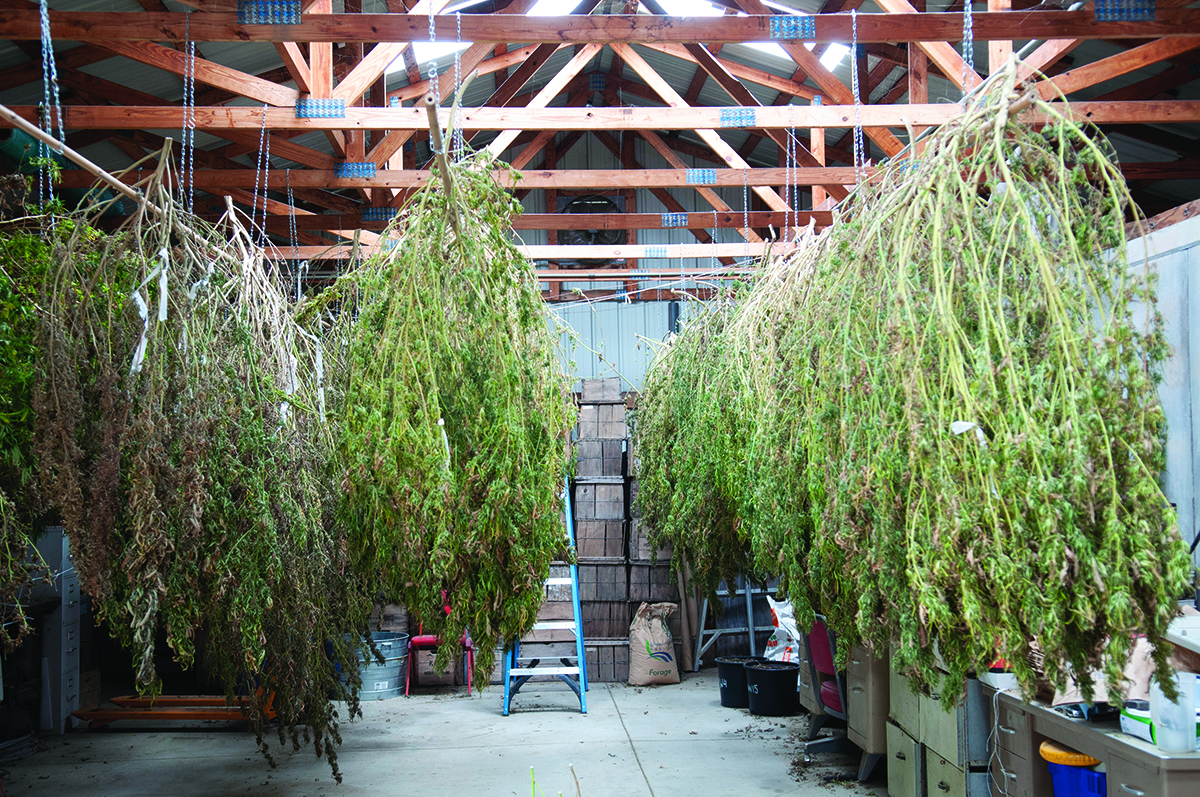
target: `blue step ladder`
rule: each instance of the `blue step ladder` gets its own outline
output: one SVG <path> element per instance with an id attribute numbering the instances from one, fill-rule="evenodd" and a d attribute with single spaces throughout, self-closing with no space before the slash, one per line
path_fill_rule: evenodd
<path id="1" fill-rule="evenodd" d="M 513 640 L 506 651 L 504 658 L 504 675 L 503 716 L 509 715 L 513 698 L 525 683 L 536 676 L 556 676 L 575 692 L 579 699 L 581 714 L 587 714 L 586 695 L 588 688 L 577 566 L 574 562 L 575 541 L 570 487 L 569 482 L 565 485 L 565 504 L 564 519 L 570 551 L 569 577 L 549 577 L 544 583 L 546 587 L 571 585 L 573 620 L 536 621 L 531 631 L 572 631 L 575 643 L 575 656 L 558 657 L 558 664 L 542 665 L 542 657 L 521 657 L 521 640 Z"/>

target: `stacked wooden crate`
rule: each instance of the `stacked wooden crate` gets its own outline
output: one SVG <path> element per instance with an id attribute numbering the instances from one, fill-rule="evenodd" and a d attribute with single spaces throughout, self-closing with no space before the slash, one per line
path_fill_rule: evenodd
<path id="1" fill-rule="evenodd" d="M 619 378 L 583 380 L 579 408 L 579 423 L 575 440 L 576 476 L 573 494 L 581 605 L 590 678 L 596 682 L 625 681 L 628 673 L 629 581 L 626 532 L 628 510 L 626 496 L 626 408 Z"/>
<path id="2" fill-rule="evenodd" d="M 672 552 L 669 546 L 656 549 L 651 545 L 636 509 L 637 489 L 637 479 L 629 478 L 630 518 L 628 522 L 630 585 L 630 621 L 641 603 L 673 602 L 679 605 L 679 597 L 675 579 L 670 571 L 670 564 Z M 668 617 L 668 625 L 676 641 L 677 648 L 683 643 L 681 632 L 680 610 Z"/>

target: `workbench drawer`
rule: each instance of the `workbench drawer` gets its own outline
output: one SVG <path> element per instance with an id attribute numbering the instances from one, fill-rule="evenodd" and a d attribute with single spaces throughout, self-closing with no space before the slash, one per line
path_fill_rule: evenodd
<path id="1" fill-rule="evenodd" d="M 997 746 L 1021 754 L 1028 743 L 1027 738 L 1029 734 L 1029 717 L 1028 713 L 1017 707 L 1007 704 L 1003 701 L 998 701 L 996 734 Z"/>
<path id="2" fill-rule="evenodd" d="M 994 797 L 1034 797 L 1030 793 L 1030 776 L 1029 761 L 1004 748 L 998 748 L 992 759 L 990 770 L 991 792 Z"/>
<path id="3" fill-rule="evenodd" d="M 1159 772 L 1125 759 L 1118 755 L 1113 755 L 1106 761 L 1108 793 L 1112 797 L 1167 797 L 1162 785 L 1162 778 Z"/>
<path id="4" fill-rule="evenodd" d="M 929 797 L 966 797 L 966 779 L 963 770 L 927 747 L 925 763 L 925 779 L 926 787 L 925 794 Z"/>
<path id="5" fill-rule="evenodd" d="M 914 692 L 907 678 L 893 670 L 889 676 L 889 718 L 910 735 L 916 737 L 920 734 L 918 694 Z"/>
<path id="6" fill-rule="evenodd" d="M 887 738 L 887 780 L 889 797 L 919 797 L 921 784 L 920 769 L 920 744 L 894 723 L 888 721 L 886 730 Z"/>

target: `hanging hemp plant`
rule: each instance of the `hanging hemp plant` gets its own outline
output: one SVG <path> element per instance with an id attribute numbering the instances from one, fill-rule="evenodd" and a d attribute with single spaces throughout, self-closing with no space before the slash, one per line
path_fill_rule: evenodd
<path id="1" fill-rule="evenodd" d="M 424 623 L 425 631 L 455 641 L 468 631 L 475 644 L 477 681 L 489 674 L 496 648 L 528 631 L 544 598 L 543 583 L 552 560 L 566 549 L 561 497 L 569 459 L 569 432 L 576 421 L 572 398 L 550 331 L 534 269 L 509 240 L 511 219 L 521 206 L 495 181 L 485 152 L 448 166 L 453 188 L 434 181 L 413 199 L 363 265 L 340 279 L 341 296 L 358 301 L 353 313 L 343 312 L 344 369 L 339 446 L 345 514 L 351 529 L 350 547 L 360 573 L 374 571 L 386 600 L 403 603 Z M 438 667 L 452 659 L 453 644 L 439 650 Z"/>
<path id="2" fill-rule="evenodd" d="M 372 604 L 353 573 L 337 518 L 337 479 L 331 463 L 333 441 L 321 418 L 321 342 L 295 325 L 285 290 L 232 214 L 214 229 L 177 209 L 160 174 L 147 190 L 159 213 L 144 207 L 118 233 L 103 235 L 78 218 L 60 220 L 49 246 L 51 264 L 40 286 L 39 369 L 32 394 L 37 420 L 34 443 L 42 487 L 63 516 L 82 586 L 111 632 L 132 653 L 138 689 L 155 694 L 162 688 L 155 669 L 156 638 L 164 633 L 174 658 L 186 668 L 199 664 L 223 683 L 229 695 L 245 692 L 249 721 L 268 760 L 272 755 L 264 734 L 274 717 L 280 744 L 312 741 L 316 754 L 327 758 L 337 779 L 338 712 L 329 697 L 348 700 L 351 714 L 357 711 L 359 634 Z M 349 683 L 338 681 L 339 662 Z"/>
<path id="3" fill-rule="evenodd" d="M 1118 693 L 1134 634 L 1144 633 L 1153 646 L 1158 675 L 1168 672 L 1163 635 L 1189 579 L 1188 555 L 1158 481 L 1164 467 L 1165 419 L 1156 388 L 1166 350 L 1148 265 L 1127 262 L 1124 226 L 1129 196 L 1107 144 L 1050 104 L 1017 92 L 1014 64 L 960 115 L 928 138 L 923 156 L 893 165 L 876 184 L 860 186 L 844 219 L 768 269 L 726 326 L 726 339 L 706 348 L 729 361 L 690 366 L 694 372 L 732 373 L 747 441 L 743 459 L 725 470 L 747 476 L 731 495 L 759 569 L 780 575 L 803 623 L 820 611 L 845 643 L 893 650 L 893 666 L 927 689 L 937 683 L 935 654 L 947 669 L 952 692 L 964 674 L 1006 658 L 1028 694 L 1042 677 L 1059 689 L 1072 676 L 1089 696 L 1096 668 Z M 634 443 L 643 471 L 666 467 L 646 448 Z M 1017 111 L 1026 106 L 1049 122 L 1039 130 L 1019 120 Z M 691 533 L 720 536 L 725 526 L 706 526 Z"/>

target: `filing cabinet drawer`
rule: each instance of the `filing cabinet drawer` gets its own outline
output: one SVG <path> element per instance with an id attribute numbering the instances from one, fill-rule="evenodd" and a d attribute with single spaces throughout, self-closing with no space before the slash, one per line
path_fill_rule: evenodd
<path id="1" fill-rule="evenodd" d="M 921 776 L 920 747 L 918 743 L 893 722 L 887 722 L 887 780 L 889 797 L 920 797 Z"/>
<path id="2" fill-rule="evenodd" d="M 960 761 L 960 726 L 962 707 L 958 707 L 948 713 L 943 708 L 943 702 L 937 693 L 931 696 L 919 695 L 921 735 L 920 740 L 934 753 L 957 766 Z"/>
<path id="3" fill-rule="evenodd" d="M 920 732 L 918 695 L 913 691 L 907 678 L 892 670 L 889 675 L 889 715 L 890 719 L 912 736 L 919 736 Z"/>
<path id="4" fill-rule="evenodd" d="M 990 771 L 992 797 L 1033 797 L 1029 792 L 1030 778 L 1029 764 L 1027 760 L 1004 748 L 998 748 L 992 760 Z"/>
<path id="5" fill-rule="evenodd" d="M 1011 750 L 1018 753 L 1022 752 L 1022 745 L 1026 744 L 1025 740 L 1029 733 L 1029 715 L 1024 711 L 1003 701 L 997 701 L 997 746 L 1001 748 Z"/>
<path id="6" fill-rule="evenodd" d="M 927 747 L 926 752 L 925 766 L 926 770 L 925 777 L 926 789 L 925 794 L 929 797 L 966 797 L 966 781 L 963 770 L 959 768 Z"/>

